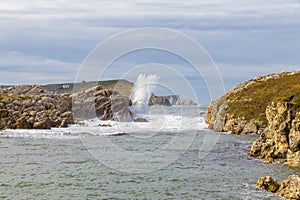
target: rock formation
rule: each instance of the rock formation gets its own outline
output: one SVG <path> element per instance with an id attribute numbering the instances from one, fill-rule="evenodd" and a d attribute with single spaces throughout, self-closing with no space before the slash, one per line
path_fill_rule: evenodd
<path id="1" fill-rule="evenodd" d="M 273 102 L 266 108 L 266 115 L 268 122 L 268 126 L 262 133 L 259 140 L 254 141 L 249 154 L 251 156 L 258 157 L 264 159 L 268 162 L 272 162 L 276 159 L 287 159 L 287 162 L 290 167 L 300 167 L 300 112 L 298 112 L 297 108 L 294 104 L 287 102 Z"/>
<path id="2" fill-rule="evenodd" d="M 235 87 L 230 91 L 211 103 L 208 109 L 206 120 L 210 128 L 219 131 L 230 131 L 235 134 L 255 133 L 260 135 L 260 139 L 253 142 L 249 155 L 263 159 L 271 164 L 276 159 L 287 159 L 288 166 L 295 167 L 300 167 L 300 96 L 299 92 L 300 78 L 300 72 L 284 72 L 282 73 L 269 75 L 256 78 L 241 84 Z"/>
<path id="3" fill-rule="evenodd" d="M 98 117 L 102 120 L 108 120 L 127 121 L 132 121 L 132 114 L 129 110 L 129 106 L 131 105 L 131 101 L 125 96 L 120 95 L 120 93 L 111 89 L 105 89 L 100 86 L 96 86 L 86 90 L 72 94 L 73 104 L 73 108 L 74 116 L 79 119 L 86 119 Z"/>
<path id="4" fill-rule="evenodd" d="M 179 95 L 161 96 L 156 96 L 153 94 L 152 93 L 148 104 L 149 106 L 156 105 L 170 106 L 177 105 L 197 105 L 196 103 L 191 100 L 187 99 L 180 98 Z"/>
<path id="5" fill-rule="evenodd" d="M 38 85 L 24 85 L 20 86 L 16 86 L 4 88 L 0 90 L 0 129 L 30 129 L 34 128 L 41 129 L 48 129 L 51 127 L 59 127 L 74 123 L 73 118 L 71 111 L 71 99 L 68 94 L 52 95 L 45 93 L 42 87 Z"/>
<path id="6" fill-rule="evenodd" d="M 264 76 L 260 76 L 240 84 L 235 87 L 221 97 L 215 100 L 209 105 L 206 120 L 207 124 L 209 124 L 209 128 L 219 131 L 230 131 L 235 134 L 255 133 L 260 134 L 267 125 L 266 110 L 267 106 L 273 101 L 278 101 L 292 99 L 299 92 L 298 88 L 300 77 L 300 72 L 283 72 L 281 73 Z"/>
<path id="7" fill-rule="evenodd" d="M 270 192 L 276 193 L 276 194 L 284 197 L 285 199 L 298 200 L 300 199 L 300 177 L 297 175 L 291 175 L 279 185 L 276 180 L 275 180 L 268 176 L 265 176 L 263 177 L 259 180 L 258 181 L 256 185 L 258 189 L 259 188 Z"/>
<path id="8" fill-rule="evenodd" d="M 74 124 L 74 117 L 81 119 L 86 119 L 98 117 L 104 120 L 132 121 L 132 114 L 129 110 L 130 100 L 126 97 L 111 89 L 105 89 L 100 86 L 96 86 L 73 94 L 66 93 L 60 94 L 56 94 L 45 92 L 41 86 L 37 85 L 21 85 L 19 86 L 8 87 L 0 89 L 0 129 L 49 129 L 52 127 L 66 127 L 70 124 Z"/>
<path id="9" fill-rule="evenodd" d="M 269 192 L 276 192 L 278 190 L 279 186 L 279 185 L 276 180 L 273 179 L 269 176 L 264 176 L 259 180 L 257 181 L 256 186 L 258 188 L 265 190 Z"/>

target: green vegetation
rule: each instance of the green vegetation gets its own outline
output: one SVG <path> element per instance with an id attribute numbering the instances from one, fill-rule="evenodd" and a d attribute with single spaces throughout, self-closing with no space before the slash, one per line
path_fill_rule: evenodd
<path id="1" fill-rule="evenodd" d="M 227 112 L 234 114 L 235 117 L 244 117 L 248 120 L 253 119 L 257 119 L 266 124 L 267 122 L 265 112 L 267 105 L 273 101 L 290 102 L 298 109 L 300 108 L 300 72 L 291 75 L 285 74 L 279 78 L 262 79 L 262 80 L 255 81 L 246 88 L 235 93 L 229 93 L 228 98 L 228 105 Z"/>
<path id="2" fill-rule="evenodd" d="M 119 92 L 124 95 L 129 95 L 130 92 L 133 85 L 131 82 L 124 80 L 109 80 L 105 81 L 96 81 L 86 82 L 84 81 L 80 83 L 75 83 L 75 87 L 74 86 L 74 83 L 67 83 L 55 84 L 51 84 L 43 86 L 43 88 L 47 91 L 51 91 L 67 93 L 72 93 L 74 89 L 75 88 L 77 92 L 85 90 L 95 86 L 97 86 L 99 85 L 106 89 L 113 89 Z M 69 85 L 69 88 L 63 88 L 64 85 Z"/>
<path id="3" fill-rule="evenodd" d="M 11 98 L 9 99 L 17 100 L 23 102 L 24 100 L 31 99 L 31 98 L 30 96 L 18 95 L 9 95 L 5 93 L 0 93 L 0 102 L 1 102 L 6 99 Z"/>

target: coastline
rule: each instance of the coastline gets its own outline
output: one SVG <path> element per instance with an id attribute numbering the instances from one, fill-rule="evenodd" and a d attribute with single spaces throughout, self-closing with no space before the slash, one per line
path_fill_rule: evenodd
<path id="1" fill-rule="evenodd" d="M 209 128 L 218 131 L 230 132 L 233 134 L 246 134 L 253 133 L 259 135 L 260 139 L 254 140 L 248 155 L 252 157 L 256 157 L 263 160 L 268 163 L 273 163 L 276 161 L 280 164 L 285 164 L 291 167 L 300 168 L 300 100 L 300 94 L 298 86 L 299 85 L 300 71 L 296 72 L 284 72 L 257 77 L 238 85 L 218 99 L 214 100 L 209 106 L 206 118 L 206 122 L 209 124 Z M 277 194 L 283 196 L 288 199 L 300 199 L 300 177 L 296 175 L 290 177 L 279 185 L 269 177 L 264 177 L 257 182 L 257 187 L 273 192 L 277 192 Z M 272 189 L 265 189 L 272 185 Z"/>
<path id="2" fill-rule="evenodd" d="M 66 93 L 53 94 L 54 91 L 46 92 L 43 87 L 36 85 L 31 85 L 27 86 L 15 86 L 2 88 L 1 93 L 4 104 L 0 110 L 1 120 L 10 122 L 0 126 L 5 129 L 9 128 L 18 129 L 49 129 L 52 127 L 68 127 L 68 125 L 76 123 L 72 111 L 74 112 L 77 119 L 79 115 L 82 119 L 97 117 L 103 120 L 111 120 L 113 116 L 112 111 L 119 113 L 121 121 L 131 121 L 130 109 L 129 111 L 130 101 L 126 96 L 109 88 L 104 88 L 101 86 L 95 86 L 78 92 L 74 94 Z M 263 125 L 262 119 L 251 118 L 248 122 L 249 116 L 240 116 L 235 119 L 231 113 L 226 113 L 229 104 L 224 104 L 224 96 L 215 101 L 209 106 L 206 120 L 212 130 L 219 131 L 230 131 L 234 134 L 242 134 L 253 133 L 258 134 L 261 138 L 253 142 L 249 155 L 263 159 L 271 164 L 276 160 L 282 164 L 286 163 L 294 167 L 300 167 L 297 165 L 298 143 L 288 142 L 288 147 L 280 139 L 279 143 L 284 145 L 271 148 L 276 145 L 278 134 L 282 135 L 282 131 L 277 131 L 278 127 L 289 131 L 288 136 L 293 139 L 298 137 L 299 116 L 294 103 L 290 98 L 287 103 L 281 101 L 277 103 L 273 102 L 267 105 L 265 114 L 267 121 L 267 125 Z M 179 102 L 177 96 L 171 96 L 167 97 L 151 95 L 151 104 L 169 106 L 171 102 Z M 293 185 L 298 184 L 298 177 L 291 180 L 282 181 L 283 187 L 275 183 L 279 195 L 287 197 L 291 193 L 281 192 Z M 298 74 L 296 73 L 284 73 L 279 75 L 271 75 L 254 79 L 259 82 L 271 80 L 271 76 L 278 80 L 282 76 L 288 76 Z M 233 89 L 230 93 L 241 93 L 254 83 L 257 83 L 251 79 L 250 83 L 243 83 Z M 262 179 L 261 183 L 259 187 L 265 189 L 267 185 L 273 184 L 272 179 Z M 226 101 L 233 102 L 227 97 L 231 95 L 225 94 Z M 245 97 L 236 95 L 235 98 L 243 99 Z M 5 112 L 4 106 L 10 110 Z M 188 103 L 192 105 L 191 101 L 184 101 Z M 292 155 L 296 152 L 296 158 Z M 116 101 L 117 104 L 111 103 Z M 83 106 L 86 109 L 82 110 Z"/>

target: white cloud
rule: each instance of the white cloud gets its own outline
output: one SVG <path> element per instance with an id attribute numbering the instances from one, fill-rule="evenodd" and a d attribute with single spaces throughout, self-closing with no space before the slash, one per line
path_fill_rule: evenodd
<path id="1" fill-rule="evenodd" d="M 93 47 L 111 35 L 134 28 L 148 26 L 172 28 L 190 35 L 205 47 L 218 65 L 227 84 L 229 85 L 256 75 L 288 69 L 296 69 L 300 62 L 300 58 L 297 54 L 300 50 L 300 3 L 296 0 L 253 0 L 249 1 L 233 0 L 163 0 L 159 1 L 149 0 L 117 0 L 113 1 L 107 0 L 22 0 L 2 0 L 0 4 L 0 80 L 4 83 L 27 81 L 19 77 L 26 75 L 32 82 L 55 81 L 55 74 L 58 80 L 73 78 L 78 65 Z"/>
<path id="2" fill-rule="evenodd" d="M 20 52 L 7 52 L 5 53 L 0 53 L 0 60 L 1 84 L 11 84 L 32 83 L 41 83 L 57 81 L 68 81 L 73 80 L 76 72 L 79 66 L 79 63 L 68 63 L 63 61 L 55 60 L 47 58 L 28 55 Z"/>

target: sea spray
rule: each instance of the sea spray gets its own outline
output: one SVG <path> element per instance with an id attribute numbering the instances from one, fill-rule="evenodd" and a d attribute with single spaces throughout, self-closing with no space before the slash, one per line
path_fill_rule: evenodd
<path id="1" fill-rule="evenodd" d="M 134 119 L 139 118 L 143 118 L 147 117 L 148 109 L 148 104 L 150 97 L 154 90 L 159 78 L 157 75 L 150 75 L 146 76 L 145 74 L 140 74 L 137 79 L 131 92 L 130 98 L 132 102 L 131 110 L 134 114 Z"/>

